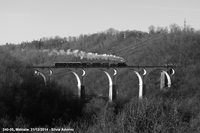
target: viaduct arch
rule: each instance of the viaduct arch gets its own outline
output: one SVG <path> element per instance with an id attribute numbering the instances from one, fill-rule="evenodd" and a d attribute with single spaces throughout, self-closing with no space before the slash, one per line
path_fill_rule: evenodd
<path id="1" fill-rule="evenodd" d="M 98 69 L 105 73 L 106 77 L 107 76 L 109 83 L 109 102 L 111 102 L 115 100 L 116 98 L 116 83 L 118 72 L 123 72 L 120 70 L 124 69 L 128 69 L 136 74 L 137 77 L 139 82 L 139 99 L 142 99 L 146 94 L 146 81 L 150 73 L 156 70 L 160 70 L 161 71 L 160 84 L 160 88 L 161 90 L 166 87 L 170 88 L 171 86 L 171 75 L 175 74 L 175 70 L 170 68 L 171 69 L 163 67 L 159 68 L 139 68 L 135 69 L 129 68 L 85 68 L 61 68 L 60 69 L 58 72 L 58 73 L 67 72 L 71 72 L 76 77 L 78 90 L 78 99 L 80 100 L 84 100 L 85 98 L 85 76 L 89 74 L 87 71 L 89 69 Z M 50 80 L 51 76 L 54 75 L 54 67 L 53 69 L 47 68 L 49 69 L 39 68 L 35 68 L 35 74 L 41 75 L 43 78 L 45 85 L 47 85 Z M 173 72 L 171 73 L 169 72 L 170 69 Z"/>

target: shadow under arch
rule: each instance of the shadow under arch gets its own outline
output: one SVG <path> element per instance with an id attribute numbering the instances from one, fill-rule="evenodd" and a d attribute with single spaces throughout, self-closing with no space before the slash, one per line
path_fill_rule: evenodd
<path id="1" fill-rule="evenodd" d="M 35 70 L 34 73 L 41 76 L 43 78 L 45 86 L 47 85 L 47 80 L 44 74 L 40 72 L 37 70 Z"/>
<path id="2" fill-rule="evenodd" d="M 137 97 L 137 96 L 141 99 L 143 95 L 143 80 L 142 76 L 139 71 L 136 70 L 138 69 L 133 69 L 127 68 L 122 70 L 118 69 L 116 70 L 119 70 L 120 75 L 117 76 L 117 84 L 119 91 L 118 89 L 118 93 L 120 91 L 122 92 L 117 94 L 123 99 L 131 98 L 133 97 Z"/>
<path id="3" fill-rule="evenodd" d="M 162 90 L 167 87 L 168 88 L 172 87 L 171 86 L 171 78 L 168 72 L 167 73 L 168 69 L 166 68 L 158 68 L 148 69 L 147 67 L 146 72 L 147 70 L 146 76 L 145 74 L 143 78 L 144 84 L 144 92 L 145 94 L 143 95 L 146 95 L 147 91 L 146 88 L 147 90 L 147 81 L 149 80 L 153 81 L 152 80 L 150 77 L 152 74 L 153 73 L 159 72 L 157 73 L 158 75 L 159 73 L 160 81 L 160 90 Z M 156 75 L 157 76 L 159 76 L 157 75 Z"/>
<path id="4" fill-rule="evenodd" d="M 84 78 L 82 78 L 85 74 L 85 72 L 83 68 L 82 70 L 82 74 L 79 73 L 81 72 L 76 70 L 78 69 L 61 69 L 60 71 L 56 72 L 55 72 L 54 76 L 67 76 L 68 81 L 70 78 L 70 81 L 66 83 L 69 85 L 71 85 L 70 88 L 76 91 L 75 92 L 74 94 L 77 94 L 77 96 L 79 100 L 83 100 L 85 98 L 84 87 L 82 81 L 83 83 L 82 79 Z M 74 86 L 78 85 L 77 86 L 77 87 Z M 73 75 L 75 76 L 72 76 Z M 73 82 L 70 82 L 71 81 Z"/>
<path id="5" fill-rule="evenodd" d="M 102 76 L 103 76 L 103 77 L 104 78 L 100 79 L 101 80 L 105 78 L 104 77 L 103 74 L 104 75 L 107 77 L 106 85 L 106 87 L 108 82 L 108 101 L 111 102 L 115 99 L 116 96 L 115 95 L 113 80 L 113 76 L 117 75 L 116 74 L 115 70 L 114 73 L 109 70 L 105 70 L 100 68 L 94 68 L 89 70 L 86 69 L 83 73 L 84 77 L 82 78 L 84 78 L 84 82 L 86 82 L 85 80 L 87 79 L 87 83 L 88 82 L 90 78 L 87 78 L 86 77 L 91 75 L 95 76 L 93 75 L 97 76 L 95 74 Z M 105 98 L 102 94 L 101 96 L 101 94 L 98 96 L 102 97 L 103 96 L 103 99 L 106 98 L 107 100 L 107 95 Z M 106 91 L 107 93 L 107 88 Z M 99 82 L 98 83 L 99 85 Z"/>
<path id="6" fill-rule="evenodd" d="M 138 95 L 139 99 L 142 99 L 143 97 L 144 89 L 144 85 L 143 76 L 142 75 L 145 74 L 146 74 L 146 70 L 144 69 L 143 68 L 144 72 L 141 76 L 141 74 L 139 73 L 140 72 L 135 70 L 135 69 L 129 69 L 135 73 L 133 74 L 136 74 L 138 80 L 139 90 L 139 94 Z"/>

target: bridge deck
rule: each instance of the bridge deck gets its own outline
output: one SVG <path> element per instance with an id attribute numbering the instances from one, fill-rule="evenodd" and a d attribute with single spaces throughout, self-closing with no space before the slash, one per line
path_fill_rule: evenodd
<path id="1" fill-rule="evenodd" d="M 151 66 L 145 65 L 143 66 L 117 66 L 113 67 L 109 66 L 110 67 L 106 66 L 101 66 L 97 67 L 99 66 L 95 67 L 91 66 L 85 67 L 63 67 L 49 66 L 28 66 L 24 68 L 176 68 L 181 66 L 172 65 L 168 66 Z"/>

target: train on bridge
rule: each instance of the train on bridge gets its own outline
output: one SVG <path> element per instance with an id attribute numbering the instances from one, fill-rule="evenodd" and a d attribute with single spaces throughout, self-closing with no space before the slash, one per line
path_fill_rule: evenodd
<path id="1" fill-rule="evenodd" d="M 57 62 L 53 65 L 55 65 L 55 67 L 125 67 L 128 65 L 124 62 L 120 63 L 104 63 L 106 62 L 102 63 L 96 63 L 82 62 Z"/>

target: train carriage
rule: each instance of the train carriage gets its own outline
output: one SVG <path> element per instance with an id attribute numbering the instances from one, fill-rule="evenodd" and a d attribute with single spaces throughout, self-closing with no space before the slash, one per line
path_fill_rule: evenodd
<path id="1" fill-rule="evenodd" d="M 128 65 L 124 62 L 120 63 L 95 63 L 83 62 L 85 63 L 77 62 L 56 62 L 55 65 L 55 67 L 125 67 Z"/>

